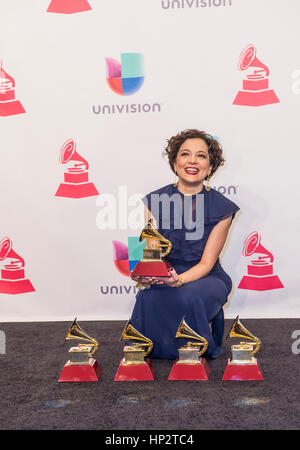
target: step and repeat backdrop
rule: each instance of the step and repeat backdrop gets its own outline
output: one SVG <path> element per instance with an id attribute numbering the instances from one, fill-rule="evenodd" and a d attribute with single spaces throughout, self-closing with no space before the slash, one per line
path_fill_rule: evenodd
<path id="1" fill-rule="evenodd" d="M 0 0 L 1 24 L 0 35 L 0 315 L 1 321 L 97 320 L 124 320 L 129 318 L 135 301 L 136 287 L 128 275 L 142 251 L 138 238 L 144 222 L 141 198 L 146 194 L 175 180 L 163 153 L 168 138 L 187 128 L 196 128 L 214 135 L 223 146 L 226 163 L 212 177 L 211 186 L 239 205 L 240 209 L 231 227 L 229 237 L 221 256 L 222 265 L 233 280 L 233 289 L 225 309 L 225 318 L 273 318 L 300 317 L 299 278 L 297 271 L 299 254 L 299 186 L 300 56 L 299 0 L 260 0 Z"/>

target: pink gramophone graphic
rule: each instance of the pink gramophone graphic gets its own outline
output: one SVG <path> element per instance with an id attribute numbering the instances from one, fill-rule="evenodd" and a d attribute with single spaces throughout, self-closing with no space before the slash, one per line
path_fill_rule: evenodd
<path id="1" fill-rule="evenodd" d="M 6 237 L 0 241 L 0 262 L 10 258 L 10 261 L 4 265 L 1 270 L 0 285 L 0 293 L 11 294 L 18 294 L 35 291 L 35 290 L 30 281 L 25 278 L 25 274 L 24 269 L 25 264 L 24 259 L 17 254 L 12 248 L 12 241 L 7 237 Z"/>
<path id="2" fill-rule="evenodd" d="M 81 12 L 90 10 L 92 9 L 87 0 L 51 0 L 51 1 L 47 10 L 47 12 L 56 13 L 69 14 Z"/>
<path id="3" fill-rule="evenodd" d="M 89 176 L 88 172 L 89 166 L 88 162 L 77 153 L 76 149 L 76 145 L 73 139 L 68 139 L 63 145 L 60 151 L 60 156 L 59 160 L 61 164 L 67 164 L 66 170 L 64 173 L 64 183 L 61 183 L 55 195 L 55 196 L 71 198 L 81 198 L 100 195 L 92 182 L 89 182 Z"/>
<path id="4" fill-rule="evenodd" d="M 242 289 L 260 291 L 270 290 L 282 288 L 284 287 L 277 275 L 273 274 L 273 264 L 274 256 L 260 244 L 261 238 L 258 232 L 254 231 L 246 238 L 242 252 L 243 256 L 249 256 L 259 254 L 258 258 L 252 260 L 247 269 L 247 275 L 243 276 L 238 288 Z"/>
<path id="5" fill-rule="evenodd" d="M 245 47 L 240 56 L 239 61 L 238 68 L 241 72 L 249 69 L 243 81 L 243 90 L 238 92 L 233 103 L 234 105 L 249 106 L 261 106 L 275 103 L 279 103 L 279 100 L 275 93 L 272 89 L 269 89 L 269 68 L 256 57 L 256 49 L 251 43 Z"/>
<path id="6" fill-rule="evenodd" d="M 15 83 L 14 79 L 3 70 L 2 65 L 2 61 L 1 59 L 0 68 L 0 116 L 8 116 L 20 114 L 25 112 L 25 111 L 20 101 L 15 99 Z"/>

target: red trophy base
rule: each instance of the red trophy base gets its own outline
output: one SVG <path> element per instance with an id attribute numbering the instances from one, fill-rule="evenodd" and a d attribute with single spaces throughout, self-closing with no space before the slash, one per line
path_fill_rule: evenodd
<path id="1" fill-rule="evenodd" d="M 70 198 L 83 198 L 91 196 L 95 196 L 99 195 L 99 193 L 93 183 L 74 184 L 62 183 L 61 183 L 55 195 L 56 196 Z"/>
<path id="2" fill-rule="evenodd" d="M 239 91 L 233 103 L 234 105 L 247 106 L 262 106 L 276 103 L 280 103 L 278 98 L 273 90 L 264 90 L 262 91 Z"/>
<path id="3" fill-rule="evenodd" d="M 117 372 L 115 376 L 114 381 L 154 381 L 154 370 L 151 362 L 148 358 L 146 361 L 146 364 L 124 364 L 124 357 L 120 364 Z"/>
<path id="4" fill-rule="evenodd" d="M 91 8 L 87 0 L 52 0 L 47 10 L 47 12 L 69 14 L 91 10 Z"/>
<path id="5" fill-rule="evenodd" d="M 169 375 L 168 380 L 208 380 L 210 373 L 210 369 L 205 359 L 202 357 L 198 364 L 187 364 L 177 363 L 178 359 L 175 362 L 171 371 Z"/>
<path id="6" fill-rule="evenodd" d="M 25 113 L 25 111 L 21 103 L 17 100 L 12 100 L 14 101 L 0 102 L 0 115 L 1 117 L 15 115 L 23 113 Z"/>
<path id="7" fill-rule="evenodd" d="M 136 265 L 132 273 L 133 275 L 142 276 L 160 276 L 165 277 L 169 276 L 169 272 L 167 271 L 171 268 L 171 264 L 167 262 L 159 261 L 144 261 L 139 261 Z"/>
<path id="8" fill-rule="evenodd" d="M 270 276 L 260 277 L 248 276 L 244 276 L 237 288 L 249 290 L 262 291 L 282 288 L 284 287 L 279 278 L 277 275 L 272 275 Z"/>
<path id="9" fill-rule="evenodd" d="M 36 291 L 35 290 L 29 279 L 13 280 L 5 280 L 1 279 L 0 282 L 0 293 L 11 294 L 13 295 L 18 294 L 30 292 Z"/>
<path id="10" fill-rule="evenodd" d="M 96 359 L 91 358 L 90 364 L 82 365 L 65 365 L 62 371 L 58 382 L 97 382 L 102 374 L 102 371 Z"/>
<path id="11" fill-rule="evenodd" d="M 263 377 L 259 368 L 256 358 L 253 358 L 254 361 L 253 364 L 234 364 L 228 358 L 228 363 L 223 376 L 222 381 L 240 381 L 263 380 Z"/>

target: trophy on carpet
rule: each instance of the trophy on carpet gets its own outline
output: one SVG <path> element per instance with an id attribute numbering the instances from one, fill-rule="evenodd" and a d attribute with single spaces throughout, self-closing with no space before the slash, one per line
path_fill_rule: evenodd
<path id="1" fill-rule="evenodd" d="M 142 231 L 140 235 L 140 242 L 144 239 L 154 239 L 159 241 L 159 244 L 153 244 L 151 248 L 147 247 L 143 249 L 143 259 L 137 263 L 132 273 L 135 276 L 139 276 L 150 277 L 154 276 L 167 277 L 169 276 L 169 269 L 171 268 L 171 264 L 163 261 L 163 258 L 167 256 L 171 252 L 172 248 L 172 243 L 158 232 L 158 231 L 154 226 L 151 219 L 150 219 L 145 227 Z M 161 250 L 166 247 L 165 251 Z M 139 283 L 136 287 L 140 287 Z"/>
<path id="2" fill-rule="evenodd" d="M 97 361 L 93 357 L 97 350 L 99 345 L 96 339 L 89 336 L 78 324 L 76 318 L 75 318 L 67 333 L 65 340 L 82 340 L 86 342 L 86 344 L 80 343 L 76 346 L 70 348 L 68 352 L 69 358 L 62 371 L 58 382 L 75 382 L 98 381 L 101 375 L 102 371 Z"/>
<path id="3" fill-rule="evenodd" d="M 133 327 L 129 320 L 126 325 L 122 334 L 120 340 L 127 340 L 140 341 L 138 342 L 133 342 L 132 345 L 125 345 L 124 350 L 124 357 L 121 361 L 117 372 L 113 381 L 150 381 L 154 380 L 153 373 L 153 368 L 149 358 L 145 359 L 151 352 L 153 348 L 153 342 L 148 338 L 143 335 Z"/>
<path id="4" fill-rule="evenodd" d="M 227 338 L 240 337 L 255 341 L 250 343 L 244 342 L 240 342 L 240 344 L 232 345 L 231 348 L 232 355 L 231 359 L 228 359 L 228 363 L 223 376 L 222 380 L 235 380 L 239 381 L 248 380 L 264 380 L 258 365 L 257 360 L 254 356 L 258 351 L 261 345 L 261 341 L 244 327 L 241 323 L 238 316 L 237 316 L 228 334 Z"/>
<path id="5" fill-rule="evenodd" d="M 210 369 L 205 359 L 201 358 L 201 355 L 204 354 L 208 347 L 208 341 L 203 337 L 196 333 L 186 322 L 184 317 L 183 317 L 176 333 L 175 338 L 186 338 L 195 340 L 195 342 L 188 341 L 185 345 L 179 348 L 179 357 L 175 362 L 169 376 L 168 380 L 209 380 Z"/>

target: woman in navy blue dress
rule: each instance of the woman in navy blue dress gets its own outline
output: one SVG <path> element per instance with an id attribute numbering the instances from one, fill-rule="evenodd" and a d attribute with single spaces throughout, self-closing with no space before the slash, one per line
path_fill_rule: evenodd
<path id="1" fill-rule="evenodd" d="M 189 326 L 197 333 L 207 339 L 209 345 L 206 354 L 212 358 L 216 358 L 223 352 L 221 348 L 224 330 L 224 321 L 223 306 L 226 302 L 232 288 L 231 279 L 221 266 L 219 259 L 219 255 L 225 243 L 232 220 L 239 209 L 237 205 L 215 190 L 208 187 L 205 183 L 224 162 L 221 145 L 208 134 L 202 131 L 192 129 L 183 131 L 169 140 L 166 150 L 170 166 L 178 178 L 178 183 L 168 185 L 150 193 L 144 199 L 147 222 L 151 218 L 158 231 L 172 243 L 172 250 L 165 260 L 171 263 L 170 277 L 131 277 L 136 281 L 143 285 L 152 287 L 138 291 L 131 319 L 132 326 L 154 342 L 154 347 L 150 357 L 154 358 L 173 359 L 178 358 L 178 348 L 187 341 L 183 339 L 175 339 L 176 332 L 183 316 Z M 158 241 L 150 239 L 146 242 L 149 248 Z"/>

